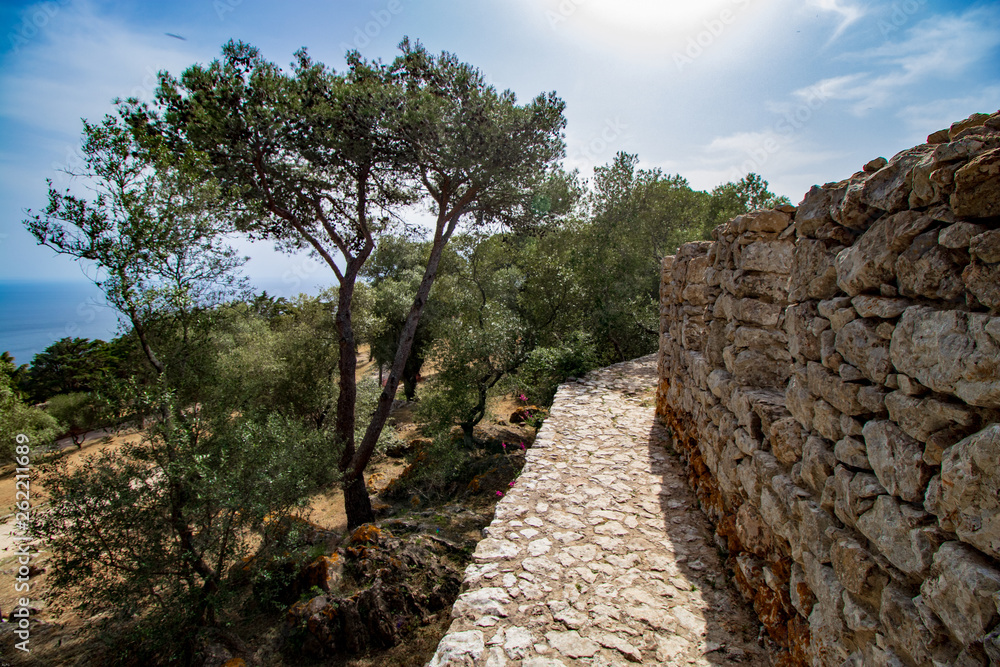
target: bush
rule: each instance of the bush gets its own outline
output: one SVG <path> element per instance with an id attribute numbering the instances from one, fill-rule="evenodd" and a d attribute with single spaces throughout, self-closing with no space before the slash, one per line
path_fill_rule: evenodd
<path id="1" fill-rule="evenodd" d="M 550 405 L 559 384 L 571 377 L 579 377 L 598 366 L 599 362 L 596 348 L 590 336 L 586 333 L 577 331 L 572 333 L 565 341 L 555 346 L 535 348 L 529 355 L 528 359 L 518 373 L 517 380 L 528 402 L 543 405 Z"/>
<path id="2" fill-rule="evenodd" d="M 109 622 L 144 637 L 148 628 L 170 625 L 171 635 L 153 633 L 164 655 L 180 650 L 190 658 L 200 627 L 221 627 L 243 583 L 229 575 L 238 563 L 269 561 L 269 555 L 287 550 L 280 540 L 262 539 L 267 527 L 295 513 L 309 493 L 333 482 L 337 452 L 330 439 L 299 421 L 275 415 L 207 415 L 178 410 L 167 392 L 156 395 L 160 410 L 149 410 L 147 395 L 138 399 L 139 407 L 160 415 L 140 442 L 101 452 L 90 465 L 69 470 L 63 462 L 41 480 L 51 498 L 51 507 L 41 520 L 38 535 L 49 541 L 54 554 L 49 566 L 54 585 L 65 590 L 79 608 L 94 613 L 109 612 Z"/>
<path id="3" fill-rule="evenodd" d="M 92 394 L 80 392 L 52 396 L 47 402 L 46 411 L 62 424 L 63 433 L 68 434 L 79 449 L 85 440 L 87 433 L 100 427 L 105 424 L 107 414 L 99 400 Z"/>

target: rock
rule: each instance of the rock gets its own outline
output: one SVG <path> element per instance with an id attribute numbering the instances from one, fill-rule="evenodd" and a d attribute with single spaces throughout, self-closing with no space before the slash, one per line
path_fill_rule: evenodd
<path id="1" fill-rule="evenodd" d="M 890 343 L 879 335 L 877 329 L 879 320 L 870 319 L 856 319 L 844 325 L 836 334 L 835 348 L 845 360 L 861 371 L 866 378 L 877 384 L 883 384 L 893 368 L 890 358 Z"/>
<path id="2" fill-rule="evenodd" d="M 863 166 L 863 171 L 867 173 L 874 173 L 885 167 L 888 161 L 885 157 L 878 157 L 871 160 Z"/>
<path id="3" fill-rule="evenodd" d="M 949 521 L 960 538 L 995 558 L 1000 558 L 1000 496 L 997 491 L 1000 485 L 1000 424 L 992 424 L 984 429 L 962 440 L 946 451 L 942 459 L 941 476 L 941 498 L 939 504 L 939 513 Z"/>
<path id="4" fill-rule="evenodd" d="M 857 519 L 857 529 L 873 543 L 890 562 L 906 574 L 917 576 L 925 575 L 930 567 L 935 550 L 943 540 L 940 531 L 933 524 L 933 516 L 906 503 L 901 503 L 892 496 L 882 495 L 877 497 L 872 508 Z"/>
<path id="5" fill-rule="evenodd" d="M 952 250 L 937 244 L 938 232 L 930 231 L 916 237 L 910 247 L 896 259 L 895 268 L 900 295 L 914 297 L 924 297 L 937 300 L 954 301 L 962 299 L 964 292 L 964 286 L 961 279 L 961 270 L 969 262 L 961 251 Z"/>
<path id="6" fill-rule="evenodd" d="M 930 574 L 921 586 L 921 594 L 925 604 L 937 615 L 955 638 L 964 646 L 981 640 L 1000 617 L 991 596 L 1000 589 L 1000 572 L 982 555 L 970 547 L 958 542 L 946 542 L 935 554 Z"/>
<path id="7" fill-rule="evenodd" d="M 434 655 L 427 667 L 448 667 L 454 665 L 469 665 L 478 660 L 485 650 L 484 634 L 478 630 L 470 630 L 462 632 L 448 633 L 440 642 Z"/>
<path id="8" fill-rule="evenodd" d="M 910 502 L 916 502 L 923 498 L 926 485 L 932 475 L 931 470 L 923 463 L 923 447 L 921 443 L 907 435 L 892 421 L 879 420 L 866 423 L 863 430 L 868 459 L 878 479 L 888 492 Z"/>
<path id="9" fill-rule="evenodd" d="M 1000 407 L 1000 340 L 987 332 L 987 327 L 1000 331 L 1000 323 L 994 324 L 993 319 L 984 314 L 937 310 L 926 306 L 913 306 L 905 311 L 893 334 L 890 350 L 891 359 L 895 368 L 937 392 L 952 394 L 973 405 L 985 407 Z"/>
<path id="10" fill-rule="evenodd" d="M 854 309 L 861 318 L 870 318 L 893 319 L 899 317 L 913 302 L 907 299 L 867 295 L 858 295 L 851 300 Z"/>
<path id="11" fill-rule="evenodd" d="M 831 544 L 830 552 L 833 571 L 846 590 L 878 608 L 880 602 L 881 592 L 890 579 L 887 573 L 880 567 L 872 553 L 847 533 L 841 533 Z"/>
<path id="12" fill-rule="evenodd" d="M 929 664 L 931 660 L 931 653 L 937 645 L 947 638 L 935 634 L 926 627 L 910 595 L 898 585 L 890 584 L 883 589 L 879 618 L 886 636 L 897 650 L 901 650 L 916 664 Z"/>
<path id="13" fill-rule="evenodd" d="M 465 617 L 474 618 L 489 615 L 503 617 L 509 615 L 505 606 L 511 602 L 511 598 L 505 589 L 498 587 L 486 587 L 464 593 L 458 596 L 453 606 L 452 616 L 456 618 Z"/>
<path id="14" fill-rule="evenodd" d="M 835 375 L 822 365 L 811 361 L 807 365 L 807 377 L 809 391 L 814 395 L 820 396 L 839 411 L 852 416 L 864 414 L 868 411 L 858 398 L 861 386 L 844 382 L 839 376 Z"/>
<path id="15" fill-rule="evenodd" d="M 882 168 L 866 179 L 862 191 L 862 200 L 867 206 L 892 213 L 907 208 L 912 186 L 913 168 L 926 154 L 933 150 L 930 146 L 922 145 L 898 153 Z"/>
<path id="16" fill-rule="evenodd" d="M 891 419 L 911 437 L 926 443 L 932 434 L 957 422 L 969 425 L 973 422 L 974 417 L 968 410 L 957 404 L 945 403 L 932 398 L 922 399 L 908 395 L 901 391 L 894 391 L 886 396 L 885 403 Z"/>
<path id="17" fill-rule="evenodd" d="M 837 442 L 834 448 L 834 454 L 837 460 L 855 468 L 871 469 L 871 464 L 867 455 L 867 450 L 864 441 L 854 437 L 845 437 Z"/>
<path id="18" fill-rule="evenodd" d="M 948 248 L 961 250 L 968 249 L 973 238 L 988 229 L 983 225 L 961 221 L 956 222 L 941 230 L 938 237 L 938 243 L 943 246 Z"/>
<path id="19" fill-rule="evenodd" d="M 584 638 L 575 630 L 565 632 L 551 631 L 545 634 L 550 645 L 565 656 L 571 658 L 593 657 L 600 649 L 600 645 L 589 639 Z"/>
<path id="20" fill-rule="evenodd" d="M 804 363 L 809 360 L 820 361 L 820 343 L 811 326 L 817 315 L 816 306 L 812 301 L 789 306 L 785 311 L 785 328 L 788 343 L 787 348 L 793 359 L 799 363 Z"/>
<path id="21" fill-rule="evenodd" d="M 962 274 L 962 283 L 968 291 L 979 303 L 995 312 L 1000 311 L 1000 264 L 989 265 L 978 262 L 974 262 L 966 266 Z"/>
<path id="22" fill-rule="evenodd" d="M 976 127 L 982 126 L 992 117 L 988 114 L 982 113 L 973 113 L 968 118 L 952 123 L 948 131 L 949 140 L 954 140 L 960 134 L 966 130 Z"/>
<path id="23" fill-rule="evenodd" d="M 836 459 L 828 442 L 822 438 L 814 437 L 809 437 L 804 445 L 802 459 L 803 465 L 801 474 L 804 481 L 816 491 L 821 493 L 826 483 L 826 479 L 832 474 L 836 464 Z"/>
<path id="24" fill-rule="evenodd" d="M 829 299 L 838 293 L 835 258 L 841 247 L 836 245 L 831 250 L 824 241 L 805 239 L 800 239 L 795 245 L 792 259 L 789 300 L 793 302 L 800 302 L 809 299 Z"/>
<path id="25" fill-rule="evenodd" d="M 1000 148 L 996 148 L 978 156 L 957 171 L 954 176 L 955 189 L 950 202 L 957 216 L 965 218 L 987 218 L 1000 216 Z"/>
<path id="26" fill-rule="evenodd" d="M 795 216 L 795 227 L 799 237 L 810 237 L 824 225 L 834 223 L 829 213 L 833 202 L 833 195 L 830 189 L 814 185 L 805 196 L 798 206 Z"/>
<path id="27" fill-rule="evenodd" d="M 743 248 L 737 267 L 745 271 L 754 271 L 778 273 L 791 273 L 795 244 L 790 241 L 767 242 L 763 241 L 756 241 Z"/>
<path id="28" fill-rule="evenodd" d="M 835 261 L 838 285 L 843 291 L 852 296 L 877 288 L 883 283 L 892 282 L 895 276 L 895 263 L 900 253 L 907 249 L 915 238 L 935 222 L 932 217 L 912 211 L 905 211 L 882 217 L 869 228 L 854 245 L 839 252 Z"/>
<path id="29" fill-rule="evenodd" d="M 755 232 L 775 233 L 783 231 L 791 224 L 791 216 L 784 211 L 770 210 L 756 210 L 737 217 L 731 222 L 738 233 Z"/>
<path id="30" fill-rule="evenodd" d="M 868 175 L 862 172 L 858 172 L 849 179 L 842 191 L 843 195 L 833 203 L 831 214 L 834 221 L 847 228 L 864 231 L 881 212 L 866 203 L 864 195 L 864 188 Z"/>
<path id="31" fill-rule="evenodd" d="M 772 424 L 769 433 L 769 439 L 772 453 L 782 463 L 790 465 L 800 460 L 808 433 L 795 417 L 789 417 L 777 421 Z"/>
<path id="32" fill-rule="evenodd" d="M 978 234 L 971 239 L 969 246 L 969 250 L 972 255 L 984 262 L 991 263 L 995 263 L 1000 262 L 1000 229 L 994 229 Z"/>

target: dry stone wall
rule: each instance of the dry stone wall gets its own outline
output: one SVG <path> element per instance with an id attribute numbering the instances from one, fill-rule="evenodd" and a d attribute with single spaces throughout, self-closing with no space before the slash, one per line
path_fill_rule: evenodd
<path id="1" fill-rule="evenodd" d="M 931 136 L 926 144 L 872 162 L 845 181 L 813 187 L 799 205 L 741 215 L 713 232 L 713 241 L 686 244 L 663 262 L 658 416 L 671 429 L 703 508 L 711 517 L 737 583 L 790 665 L 1000 665 L 1000 112 L 973 116 Z"/>

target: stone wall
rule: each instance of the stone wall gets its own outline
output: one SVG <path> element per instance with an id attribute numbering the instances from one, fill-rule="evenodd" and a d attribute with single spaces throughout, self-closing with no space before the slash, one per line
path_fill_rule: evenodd
<path id="1" fill-rule="evenodd" d="M 983 665 L 1000 664 L 1000 262 L 1000 112 L 973 116 L 931 136 L 926 144 L 871 162 L 847 180 L 811 188 L 799 206 L 749 213 L 715 229 L 712 242 L 689 243 L 663 262 L 658 415 L 671 429 L 703 508 L 715 522 L 717 540 L 744 595 L 750 598 L 768 633 L 784 649 L 783 664 L 846 665 Z"/>

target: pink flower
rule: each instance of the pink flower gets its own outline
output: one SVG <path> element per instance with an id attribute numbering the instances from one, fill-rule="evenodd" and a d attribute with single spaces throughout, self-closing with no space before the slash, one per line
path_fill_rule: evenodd
<path id="1" fill-rule="evenodd" d="M 514 483 L 516 482 L 512 481 L 510 482 L 509 483 L 509 487 L 512 487 L 516 484 Z"/>
<path id="2" fill-rule="evenodd" d="M 519 399 L 524 402 L 528 401 L 527 400 L 526 395 L 522 393 L 519 395 Z"/>
<path id="3" fill-rule="evenodd" d="M 504 495 L 503 492 L 498 490 L 499 491 L 496 491 L 497 496 L 502 497 Z"/>
<path id="4" fill-rule="evenodd" d="M 523 450 L 527 449 L 526 448 L 525 443 L 523 442 L 520 443 L 520 448 Z"/>

